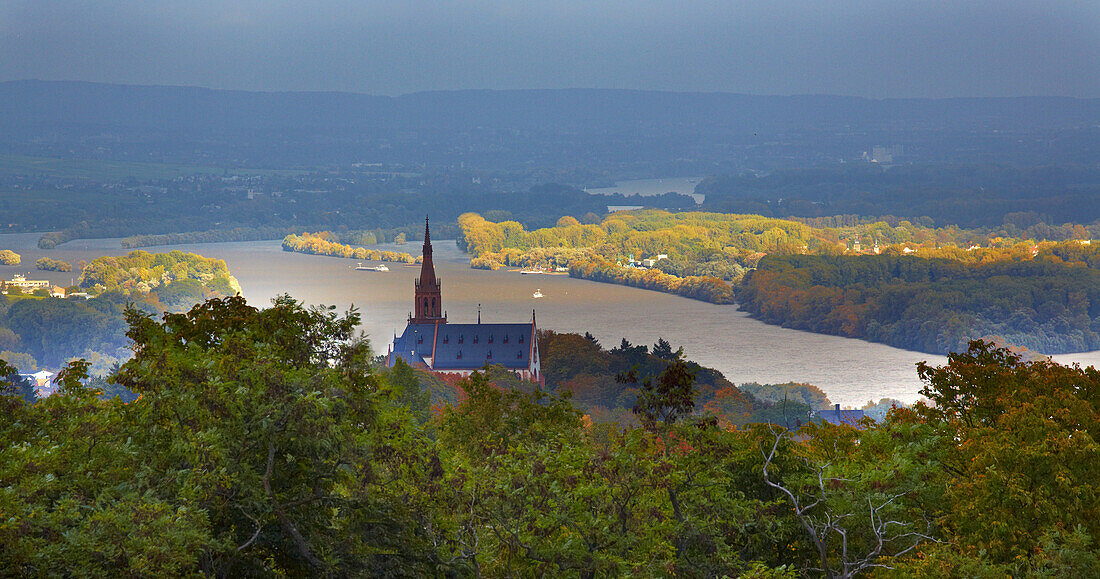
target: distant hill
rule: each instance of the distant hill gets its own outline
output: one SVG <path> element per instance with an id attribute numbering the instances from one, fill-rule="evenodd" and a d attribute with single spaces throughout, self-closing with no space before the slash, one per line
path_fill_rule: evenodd
<path id="1" fill-rule="evenodd" d="M 26 80 L 0 83 L 0 143 L 9 153 L 49 155 L 97 152 L 114 158 L 171 159 L 223 161 L 237 155 L 268 163 L 334 161 L 538 163 L 627 163 L 685 159 L 690 162 L 739 158 L 850 156 L 874 146 L 902 144 L 932 160 L 978 147 L 986 159 L 1024 155 L 1022 148 L 1003 134 L 1093 133 L 1100 122 L 1100 100 L 1053 97 L 934 99 L 876 99 L 816 95 L 791 97 L 589 89 L 425 92 L 392 97 L 326 92 L 267 93 L 164 86 L 131 86 L 74 82 Z M 968 140 L 947 153 L 930 144 L 948 140 Z M 1072 137 L 1063 145 L 1073 150 L 1078 139 Z M 777 138 L 795 139 L 792 143 L 774 142 Z M 1047 137 L 1041 151 L 1050 151 Z"/>

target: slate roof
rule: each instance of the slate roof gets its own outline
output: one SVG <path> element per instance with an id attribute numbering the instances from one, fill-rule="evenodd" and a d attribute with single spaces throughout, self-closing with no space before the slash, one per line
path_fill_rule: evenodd
<path id="1" fill-rule="evenodd" d="M 487 364 L 499 364 L 511 369 L 526 369 L 530 366 L 535 323 L 501 324 L 447 324 L 409 324 L 401 336 L 394 340 L 392 361 L 400 357 L 410 364 L 423 363 L 437 370 L 453 370 L 478 369 Z"/>

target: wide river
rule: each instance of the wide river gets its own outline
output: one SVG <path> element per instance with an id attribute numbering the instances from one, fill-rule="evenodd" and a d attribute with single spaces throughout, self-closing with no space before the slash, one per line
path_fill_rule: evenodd
<path id="1" fill-rule="evenodd" d="M 529 320 L 534 309 L 539 327 L 565 332 L 591 332 L 607 347 L 617 346 L 623 337 L 635 344 L 653 344 L 661 336 L 676 346 L 682 345 L 688 358 L 717 369 L 735 383 L 809 382 L 820 386 L 835 403 L 858 406 L 887 396 L 909 402 L 917 399 L 921 384 L 914 369 L 917 362 L 944 363 L 946 358 L 850 339 L 781 328 L 756 321 L 733 306 L 715 305 L 657 292 L 550 275 L 524 275 L 514 272 L 473 270 L 453 241 L 434 241 L 436 270 L 442 281 L 444 307 L 453 322 L 475 322 L 480 303 L 484 322 L 517 322 Z M 362 330 L 368 334 L 377 352 L 385 352 L 395 332 L 400 332 L 412 307 L 413 281 L 420 269 L 390 263 L 389 273 L 356 271 L 354 260 L 282 252 L 279 241 L 165 246 L 146 249 L 157 252 L 179 249 L 225 260 L 249 302 L 261 306 L 283 292 L 311 304 L 332 304 L 342 311 L 353 304 L 362 315 Z M 72 262 L 125 253 L 117 239 L 77 240 L 50 251 L 36 249 L 37 234 L 0 235 L 0 249 L 13 249 L 24 258 L 21 266 L 0 266 L 0 278 L 9 279 L 15 272 L 67 286 L 73 274 L 35 271 L 32 263 L 43 255 Z M 1058 362 L 1100 366 L 1100 351 L 1054 357 Z M 418 254 L 418 242 L 399 249 Z M 545 298 L 531 297 L 540 288 Z"/>

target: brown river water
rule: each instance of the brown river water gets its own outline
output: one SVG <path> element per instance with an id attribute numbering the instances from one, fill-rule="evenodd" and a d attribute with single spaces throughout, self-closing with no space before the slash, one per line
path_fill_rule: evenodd
<path id="1" fill-rule="evenodd" d="M 758 322 L 731 305 L 716 305 L 652 291 L 575 279 L 562 275 L 523 275 L 503 270 L 494 272 L 470 269 L 467 256 L 458 250 L 454 241 L 435 240 L 436 274 L 441 278 L 444 304 L 451 322 L 476 322 L 479 303 L 484 322 L 520 322 L 530 320 L 534 308 L 539 327 L 563 332 L 592 333 L 607 347 L 617 346 L 623 337 L 635 344 L 653 344 L 660 336 L 684 350 L 687 358 L 721 371 L 733 383 L 809 382 L 822 388 L 833 402 L 857 407 L 868 401 L 888 397 L 910 402 L 917 399 L 921 384 L 915 369 L 916 362 L 944 363 L 946 358 L 852 339 L 787 329 Z M 310 304 L 335 305 L 341 312 L 354 304 L 362 316 L 362 327 L 377 352 L 385 352 L 395 332 L 400 332 L 412 307 L 413 281 L 420 269 L 391 263 L 389 272 L 355 271 L 355 260 L 282 252 L 279 240 L 152 247 L 145 251 L 162 252 L 178 249 L 225 260 L 250 304 L 263 305 L 282 292 Z M 68 285 L 75 274 L 34 271 L 34 260 L 46 256 L 71 262 L 127 253 L 116 239 L 78 240 L 49 251 L 36 249 L 37 234 L 0 234 L 0 249 L 12 249 L 23 256 L 20 266 L 0 266 L 0 278 L 7 279 L 19 272 L 31 279 L 48 279 L 59 285 Z M 1100 351 L 1056 356 L 1058 362 L 1100 366 Z M 377 246 L 418 254 L 418 242 L 401 247 Z M 531 297 L 537 288 L 545 297 Z"/>

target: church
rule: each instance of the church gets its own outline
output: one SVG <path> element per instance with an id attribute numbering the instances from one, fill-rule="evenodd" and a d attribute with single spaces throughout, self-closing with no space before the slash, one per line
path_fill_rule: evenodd
<path id="1" fill-rule="evenodd" d="M 488 365 L 500 365 L 514 372 L 522 379 L 544 384 L 541 368 L 534 309 L 529 323 L 481 324 L 479 310 L 477 324 L 448 324 L 447 316 L 442 307 L 441 280 L 436 277 L 433 263 L 429 227 L 426 219 L 421 272 L 418 279 L 414 280 L 414 314 L 410 314 L 406 328 L 400 336 L 395 338 L 388 352 L 387 365 L 392 367 L 398 358 L 413 366 L 439 373 L 465 376 Z"/>

